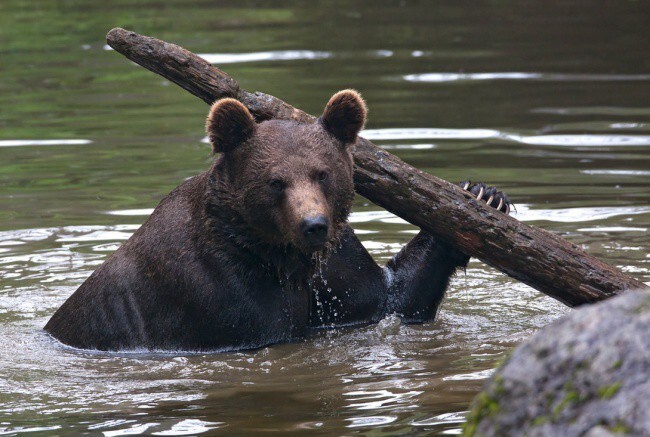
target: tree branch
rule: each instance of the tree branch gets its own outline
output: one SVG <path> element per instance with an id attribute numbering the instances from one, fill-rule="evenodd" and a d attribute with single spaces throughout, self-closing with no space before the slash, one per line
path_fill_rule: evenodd
<path id="1" fill-rule="evenodd" d="M 629 289 L 646 287 L 642 283 L 626 275 L 619 270 L 591 256 L 559 236 L 538 228 L 526 225 L 474 199 L 469 193 L 450 183 L 414 168 L 365 139 L 360 138 L 353 152 L 355 164 L 355 186 L 358 193 L 411 223 L 435 235 L 468 254 L 505 273 L 570 306 L 599 301 Z M 136 63 L 173 82 L 209 104 L 221 98 L 232 97 L 241 101 L 251 112 L 258 122 L 270 119 L 290 119 L 311 124 L 317 119 L 273 96 L 257 92 L 251 93 L 240 88 L 236 81 L 224 72 L 198 56 L 179 46 L 116 27 L 107 34 L 107 42 L 114 49 Z"/>

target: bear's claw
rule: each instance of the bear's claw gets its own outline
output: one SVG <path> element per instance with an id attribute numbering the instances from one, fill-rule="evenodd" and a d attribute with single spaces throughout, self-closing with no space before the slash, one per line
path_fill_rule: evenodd
<path id="1" fill-rule="evenodd" d="M 478 201 L 483 201 L 488 205 L 508 215 L 511 209 L 514 205 L 505 193 L 498 191 L 496 187 L 489 187 L 484 183 L 481 182 L 477 183 L 473 183 L 470 181 L 464 181 L 458 184 L 460 187 L 474 195 Z"/>

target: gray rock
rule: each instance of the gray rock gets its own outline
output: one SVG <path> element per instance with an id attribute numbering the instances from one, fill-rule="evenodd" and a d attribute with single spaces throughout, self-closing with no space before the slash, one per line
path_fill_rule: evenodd
<path id="1" fill-rule="evenodd" d="M 584 436 L 593 437 L 619 435 L 650 436 L 650 290 L 641 290 L 625 294 L 603 302 L 578 309 L 543 329 L 517 348 L 487 383 L 483 391 L 474 399 L 465 430 L 465 436 Z"/>

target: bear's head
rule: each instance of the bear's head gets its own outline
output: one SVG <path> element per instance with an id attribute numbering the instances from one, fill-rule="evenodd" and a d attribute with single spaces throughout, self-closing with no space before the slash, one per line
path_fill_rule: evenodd
<path id="1" fill-rule="evenodd" d="M 311 124 L 285 120 L 270 120 L 257 124 L 246 107 L 235 99 L 221 99 L 213 105 L 207 118 L 206 129 L 214 151 L 222 154 L 212 168 L 210 176 L 219 198 L 216 208 L 220 210 L 221 219 L 229 219 L 237 233 L 248 233 L 243 241 L 258 241 L 271 247 L 294 248 L 306 255 L 325 250 L 335 241 L 347 220 L 354 195 L 353 174 L 353 161 L 350 150 L 365 122 L 367 110 L 364 101 L 356 91 L 344 90 L 331 97 L 317 123 Z"/>

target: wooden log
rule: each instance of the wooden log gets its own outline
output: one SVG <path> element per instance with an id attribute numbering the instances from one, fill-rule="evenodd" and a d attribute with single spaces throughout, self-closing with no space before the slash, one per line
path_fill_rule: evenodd
<path id="1" fill-rule="evenodd" d="M 646 287 L 642 283 L 626 275 L 619 270 L 589 255 L 579 248 L 553 233 L 524 224 L 474 199 L 472 195 L 455 185 L 414 168 L 365 139 L 360 138 L 354 149 L 355 172 L 354 177 L 357 192 L 371 201 L 503 272 L 570 306 L 600 301 L 629 289 Z M 223 97 L 234 97 L 246 105 L 258 122 L 269 119 L 291 119 L 312 124 L 317 119 L 277 98 L 260 92 L 251 93 L 240 88 L 235 80 L 202 58 L 179 46 L 116 27 L 107 34 L 107 42 L 114 49 L 136 63 L 172 81 L 209 104 Z"/>

